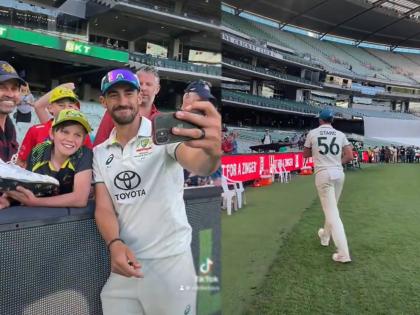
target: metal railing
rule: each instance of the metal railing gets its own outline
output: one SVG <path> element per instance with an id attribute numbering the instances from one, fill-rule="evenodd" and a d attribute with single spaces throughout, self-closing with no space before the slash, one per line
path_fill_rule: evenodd
<path id="1" fill-rule="evenodd" d="M 198 65 L 187 62 L 183 62 L 169 59 L 155 57 L 147 54 L 135 53 L 130 53 L 130 60 L 136 62 L 157 67 L 168 68 L 185 71 L 197 73 L 202 73 L 217 76 L 221 76 L 221 67 L 206 65 Z"/>

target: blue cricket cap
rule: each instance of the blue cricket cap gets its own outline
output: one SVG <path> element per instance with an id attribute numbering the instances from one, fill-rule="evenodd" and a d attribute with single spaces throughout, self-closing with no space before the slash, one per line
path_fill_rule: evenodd
<path id="1" fill-rule="evenodd" d="M 321 110 L 318 116 L 318 118 L 324 120 L 328 121 L 333 119 L 334 115 L 333 111 L 330 109 L 326 108 L 326 109 Z"/>
<path id="2" fill-rule="evenodd" d="M 194 81 L 190 83 L 184 91 L 186 93 L 190 92 L 194 92 L 198 94 L 201 98 L 203 101 L 214 100 L 215 100 L 215 98 L 211 93 L 210 89 L 210 85 L 208 82 L 201 80 L 197 80 L 199 81 Z"/>

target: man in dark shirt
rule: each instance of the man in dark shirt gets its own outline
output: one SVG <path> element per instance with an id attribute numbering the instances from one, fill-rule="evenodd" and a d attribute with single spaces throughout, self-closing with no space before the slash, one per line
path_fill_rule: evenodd
<path id="1" fill-rule="evenodd" d="M 401 147 L 400 151 L 401 163 L 405 163 L 406 161 L 406 152 L 405 147 L 401 146 Z"/>
<path id="2" fill-rule="evenodd" d="M 26 83 L 22 78 L 20 78 L 15 69 L 10 64 L 5 61 L 0 61 L 0 158 L 4 161 L 9 161 L 18 149 L 18 144 L 16 140 L 16 131 L 11 119 L 10 119 L 9 115 L 16 107 L 20 100 L 20 86 Z"/>

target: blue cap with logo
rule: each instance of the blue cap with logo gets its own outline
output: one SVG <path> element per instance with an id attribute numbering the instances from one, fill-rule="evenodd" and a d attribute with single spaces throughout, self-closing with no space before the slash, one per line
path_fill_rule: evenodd
<path id="1" fill-rule="evenodd" d="M 130 70 L 128 69 L 117 69 L 110 71 L 102 78 L 101 85 L 101 91 L 103 95 L 113 86 L 116 84 L 121 83 L 125 83 L 131 85 L 134 89 L 139 90 L 140 90 L 140 83 L 137 76 Z"/>
<path id="2" fill-rule="evenodd" d="M 26 85 L 26 82 L 18 75 L 16 71 L 8 62 L 4 61 L 0 61 L 0 82 L 2 82 L 10 80 L 15 79 L 18 81 L 19 85 Z"/>
<path id="3" fill-rule="evenodd" d="M 322 110 L 321 110 L 318 117 L 320 119 L 328 121 L 333 119 L 334 115 L 333 111 L 330 109 L 326 108 Z"/>
<path id="4" fill-rule="evenodd" d="M 194 92 L 198 94 L 201 98 L 203 100 L 215 100 L 215 98 L 211 93 L 210 89 L 211 85 L 207 82 L 202 80 L 197 80 L 199 81 L 194 81 L 190 83 L 184 91 L 186 93 L 190 92 Z"/>

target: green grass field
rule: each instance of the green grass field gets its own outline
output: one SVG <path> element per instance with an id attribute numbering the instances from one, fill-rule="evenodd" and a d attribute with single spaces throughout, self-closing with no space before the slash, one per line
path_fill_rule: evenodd
<path id="1" fill-rule="evenodd" d="M 349 171 L 339 206 L 346 230 L 353 262 L 345 265 L 335 263 L 330 259 L 335 247 L 324 248 L 319 243 L 317 231 L 323 222 L 323 215 L 316 193 L 312 176 L 294 178 L 291 184 L 276 184 L 262 188 L 247 188 L 248 205 L 232 216 L 222 216 L 222 278 L 223 314 L 420 314 L 420 186 L 419 165 L 385 165 L 368 167 L 360 171 Z"/>

